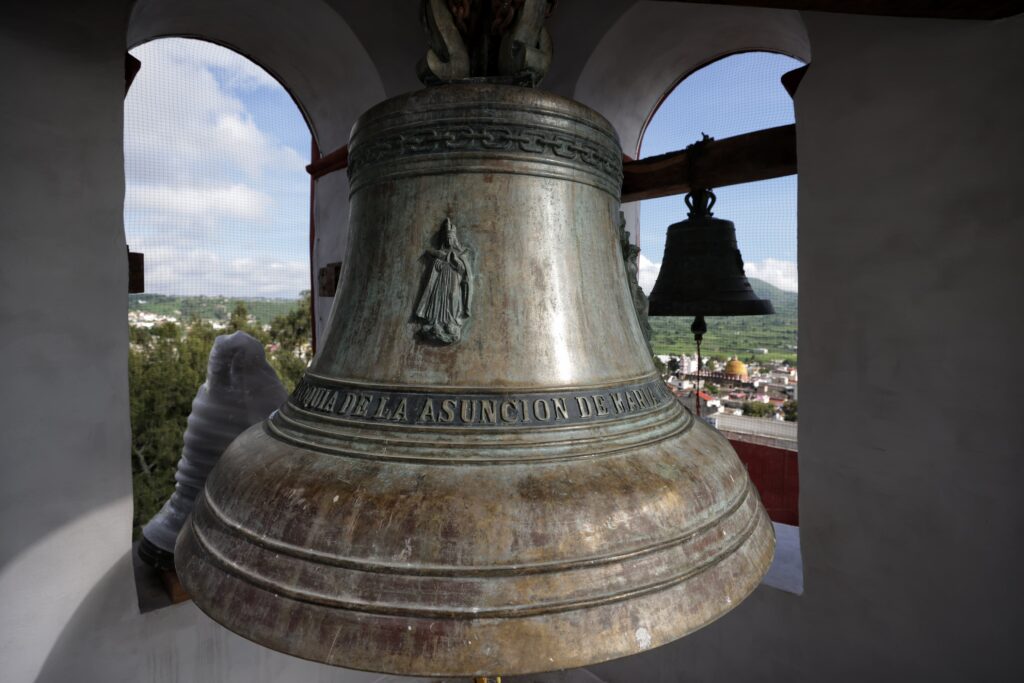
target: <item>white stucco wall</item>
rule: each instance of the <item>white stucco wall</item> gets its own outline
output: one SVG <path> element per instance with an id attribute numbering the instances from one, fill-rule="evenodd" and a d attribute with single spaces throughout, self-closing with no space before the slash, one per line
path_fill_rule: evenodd
<path id="1" fill-rule="evenodd" d="M 1024 16 L 996 22 L 907 20 L 804 13 L 814 58 L 796 97 L 799 178 L 800 335 L 801 387 L 800 512 L 805 591 L 800 597 L 763 587 L 732 613 L 697 634 L 654 651 L 591 669 L 610 683 L 688 681 L 1019 681 L 1019 638 L 1024 629 L 1020 566 L 1024 520 L 1018 501 L 1024 466 L 1024 430 L 1006 376 L 985 371 L 992 364 L 1016 361 L 1024 324 L 1019 297 L 1024 293 L 1024 195 L 1021 191 L 1024 139 Z"/>
<path id="2" fill-rule="evenodd" d="M 383 680 L 381 676 L 327 667 L 266 650 L 226 631 L 187 603 L 139 615 L 130 560 L 132 514 L 127 381 L 127 279 L 123 225 L 122 100 L 129 2 L 79 3 L 68 1 L 4 7 L 0 25 L 0 54 L 6 62 L 5 95 L 0 102 L 0 178 L 4 201 L 0 202 L 0 351 L 9 362 L 0 387 L 0 680 L 9 683 L 36 681 L 217 682 L 351 682 Z M 264 35 L 255 47 L 245 42 L 261 24 L 253 19 L 254 5 L 236 23 L 234 36 L 187 29 L 197 15 L 178 2 L 184 16 L 172 13 L 150 24 L 158 35 L 177 32 L 217 39 L 244 52 L 263 54 L 262 63 L 285 80 L 289 68 L 302 68 L 302 57 Z M 351 119 L 383 91 L 373 89 L 332 95 L 347 100 L 343 109 L 320 97 L 336 70 L 329 64 L 292 91 L 304 101 L 321 139 L 346 141 Z M 325 209 L 322 218 L 339 231 L 348 215 L 340 217 Z M 135 42 L 147 37 L 136 25 Z"/>

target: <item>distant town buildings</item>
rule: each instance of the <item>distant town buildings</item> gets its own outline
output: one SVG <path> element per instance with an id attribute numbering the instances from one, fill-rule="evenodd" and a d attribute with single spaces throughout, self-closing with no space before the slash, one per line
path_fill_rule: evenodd
<path id="1" fill-rule="evenodd" d="M 176 316 L 159 314 L 144 311 L 130 310 L 128 314 L 129 325 L 133 327 L 151 328 L 155 325 L 163 323 L 176 323 L 179 321 Z"/>
<path id="2" fill-rule="evenodd" d="M 181 312 L 176 310 L 173 314 L 162 314 L 137 310 L 128 310 L 128 320 L 131 327 L 151 328 L 156 325 L 166 323 L 181 323 Z M 207 318 L 203 321 L 209 323 L 213 329 L 218 331 L 227 329 L 229 321 Z M 258 324 L 257 318 L 250 314 L 246 320 L 251 324 Z M 265 330 L 269 330 L 269 325 L 265 324 L 260 326 Z"/>
<path id="3" fill-rule="evenodd" d="M 690 356 L 684 355 L 680 356 L 670 355 L 658 355 L 658 360 L 664 364 L 670 371 L 674 372 L 678 371 L 684 374 L 689 374 L 696 373 L 697 369 L 697 360 L 695 356 Z"/>
<path id="4" fill-rule="evenodd" d="M 684 356 L 659 356 L 659 360 L 667 367 L 666 383 L 676 396 L 691 410 L 695 409 L 694 400 L 700 400 L 702 414 L 713 426 L 720 417 L 735 433 L 747 433 L 753 431 L 768 439 L 795 440 L 796 428 L 795 422 L 785 422 L 787 401 L 797 401 L 798 387 L 798 368 L 786 361 L 751 361 L 746 363 L 734 356 L 720 366 L 709 361 L 698 379 L 696 358 Z M 732 418 L 742 418 L 738 422 Z M 756 416 L 748 415 L 753 411 Z"/>

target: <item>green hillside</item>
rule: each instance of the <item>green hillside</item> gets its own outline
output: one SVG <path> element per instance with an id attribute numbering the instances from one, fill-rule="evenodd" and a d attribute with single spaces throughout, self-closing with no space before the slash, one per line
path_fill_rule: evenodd
<path id="1" fill-rule="evenodd" d="M 767 316 L 707 317 L 708 332 L 702 345 L 703 355 L 725 357 L 736 355 L 745 360 L 756 358 L 753 349 L 766 348 L 770 353 L 756 357 L 767 359 L 789 359 L 796 362 L 798 294 L 781 290 L 761 280 L 751 279 L 751 284 L 760 297 L 770 298 L 777 313 Z M 209 320 L 227 320 L 238 302 L 242 302 L 261 325 L 267 325 L 276 317 L 286 314 L 298 306 L 299 299 L 243 299 L 209 296 L 189 296 L 132 293 L 129 297 L 129 309 L 176 317 L 181 321 L 193 317 Z M 651 317 L 652 345 L 656 354 L 694 354 L 695 346 L 689 329 L 692 317 Z"/>
<path id="2" fill-rule="evenodd" d="M 300 298 L 292 299 L 243 299 L 213 296 L 194 296 L 166 295 L 145 293 L 129 295 L 129 311 L 140 311 L 162 315 L 173 316 L 183 321 L 194 317 L 203 320 L 228 320 L 232 311 L 239 302 L 243 303 L 260 325 L 268 325 L 275 318 L 286 314 L 300 305 Z"/>
<path id="3" fill-rule="evenodd" d="M 726 357 L 736 355 L 745 360 L 760 359 L 788 359 L 796 363 L 797 355 L 798 297 L 796 293 L 783 291 L 761 280 L 749 279 L 757 295 L 772 300 L 776 313 L 768 316 L 706 317 L 708 331 L 702 344 L 702 354 L 709 357 L 716 356 Z M 655 354 L 695 354 L 695 346 L 690 328 L 693 319 L 689 317 L 651 317 L 652 343 Z M 766 355 L 755 355 L 752 349 L 766 348 L 770 352 Z"/>

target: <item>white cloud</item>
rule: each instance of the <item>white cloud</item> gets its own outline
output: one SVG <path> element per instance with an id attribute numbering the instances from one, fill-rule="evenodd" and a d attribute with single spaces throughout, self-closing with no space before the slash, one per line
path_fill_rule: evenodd
<path id="1" fill-rule="evenodd" d="M 146 291 L 152 293 L 190 295 L 216 295 L 234 297 L 295 298 L 300 291 L 310 288 L 308 263 L 302 259 L 276 258 L 266 253 L 258 256 L 226 257 L 215 251 L 191 247 L 149 243 L 140 241 L 132 244 L 132 249 L 145 253 L 145 271 Z"/>
<path id="2" fill-rule="evenodd" d="M 233 94 L 237 83 L 250 90 L 253 84 L 269 87 L 280 87 L 271 77 L 247 60 L 224 48 L 200 41 L 180 39 L 162 39 L 138 47 L 132 52 L 143 64 L 125 100 L 125 156 L 127 181 L 168 182 L 186 179 L 196 185 L 222 180 L 225 175 L 236 176 L 239 170 L 253 181 L 279 171 L 301 172 L 306 162 L 298 151 L 275 140 L 259 127 L 241 99 Z"/>
<path id="3" fill-rule="evenodd" d="M 745 272 L 748 278 L 759 279 L 785 291 L 798 292 L 798 268 L 795 262 L 769 258 L 757 262 L 745 262 Z M 649 295 L 660 271 L 661 263 L 652 262 L 641 253 L 639 257 L 639 273 L 638 278 L 641 288 Z"/>
<path id="4" fill-rule="evenodd" d="M 660 270 L 661 263 L 654 263 L 641 253 L 638 261 L 639 265 L 638 280 L 641 287 L 645 293 L 649 295 L 654 285 Z"/>
<path id="5" fill-rule="evenodd" d="M 125 237 L 133 250 L 145 253 L 147 292 L 292 298 L 310 286 L 308 261 L 309 179 L 304 170 L 306 149 L 295 149 L 280 140 L 299 140 L 295 127 L 284 133 L 263 123 L 276 117 L 282 126 L 295 126 L 300 114 L 277 108 L 283 100 L 272 91 L 281 87 L 271 76 L 245 58 L 225 48 L 202 41 L 172 38 L 153 41 L 131 50 L 143 64 L 125 101 Z"/>
<path id="6" fill-rule="evenodd" d="M 164 185 L 151 185 L 131 184 L 126 188 L 125 207 L 127 211 L 148 211 L 159 212 L 164 219 L 174 216 L 215 220 L 219 218 L 234 218 L 260 221 L 265 216 L 272 203 L 271 197 L 244 184 L 236 184 L 225 187 L 176 187 Z"/>
<path id="7" fill-rule="evenodd" d="M 179 57 L 180 62 L 194 68 L 217 69 L 222 70 L 229 79 L 228 86 L 233 89 L 246 90 L 255 90 L 261 88 L 276 88 L 281 87 L 280 83 L 262 68 L 247 59 L 239 59 L 238 55 L 218 45 L 203 41 L 196 41 L 188 52 Z"/>
<path id="8" fill-rule="evenodd" d="M 759 279 L 785 291 L 798 292 L 798 267 L 796 262 L 767 258 L 759 262 L 746 262 L 745 267 L 745 272 L 748 277 Z"/>

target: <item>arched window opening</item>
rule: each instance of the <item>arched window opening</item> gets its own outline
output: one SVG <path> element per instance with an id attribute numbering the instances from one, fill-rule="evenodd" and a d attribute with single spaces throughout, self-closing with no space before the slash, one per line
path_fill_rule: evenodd
<path id="1" fill-rule="evenodd" d="M 795 544 L 795 561 L 775 569 L 789 575 L 782 578 L 783 587 L 800 591 L 803 581 L 800 577 L 797 497 L 798 353 L 797 179 L 796 175 L 718 188 L 714 216 L 733 221 L 747 276 L 758 296 L 772 300 L 775 315 L 707 318 L 708 331 L 702 345 L 703 369 L 698 379 L 695 341 L 690 331 L 691 318 L 651 317 L 653 350 L 667 366 L 670 384 L 688 406 L 699 400 L 706 419 L 730 439 L 747 466 L 777 527 L 782 552 L 786 543 Z M 682 79 L 661 102 L 650 119 L 640 143 L 639 156 L 643 158 L 682 149 L 710 134 L 715 140 L 794 123 L 793 102 L 780 80 L 783 75 L 804 65 L 799 60 L 768 52 L 749 52 L 730 55 L 709 64 Z M 649 294 L 660 271 L 667 227 L 687 217 L 684 195 L 642 201 L 639 208 L 640 284 Z"/>
<path id="2" fill-rule="evenodd" d="M 259 66 L 229 49 L 205 41 L 166 37 L 137 46 L 130 53 L 142 63 L 125 99 L 124 146 L 126 187 L 124 213 L 126 240 L 132 251 L 145 254 L 145 292 L 129 296 L 129 368 L 132 433 L 132 467 L 135 502 L 134 537 L 174 491 L 174 477 L 192 401 L 205 377 L 207 361 L 215 336 L 241 330 L 257 338 L 286 389 L 291 390 L 311 358 L 310 269 L 310 184 L 305 169 L 311 147 L 310 131 L 297 105 L 283 86 Z"/>

